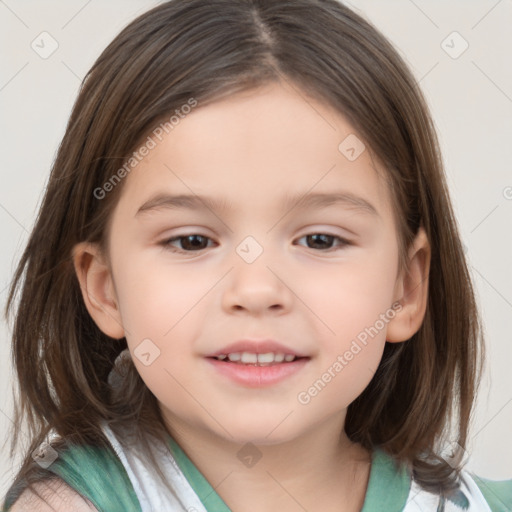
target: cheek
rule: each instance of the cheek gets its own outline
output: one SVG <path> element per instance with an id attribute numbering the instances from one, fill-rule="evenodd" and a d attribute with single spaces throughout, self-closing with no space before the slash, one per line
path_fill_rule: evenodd
<path id="1" fill-rule="evenodd" d="M 308 388 L 303 388 L 304 400 L 298 399 L 301 404 L 311 404 L 312 409 L 318 407 L 318 415 L 323 410 L 335 410 L 340 407 L 346 407 L 361 393 L 371 380 L 380 362 L 386 339 L 387 326 L 394 317 L 396 312 L 392 309 L 394 284 L 394 267 L 389 261 L 383 259 L 379 261 L 362 259 L 349 264 L 341 264 L 326 276 L 317 275 L 313 280 L 310 275 L 302 282 L 303 300 L 315 314 L 318 338 L 322 345 L 316 373 Z"/>
<path id="2" fill-rule="evenodd" d="M 197 377 L 192 374 L 186 365 L 195 349 L 194 340 L 205 317 L 204 307 L 207 302 L 203 300 L 215 282 L 215 279 L 199 279 L 191 267 L 178 270 L 162 265 L 157 266 L 133 257 L 124 259 L 117 264 L 115 276 L 119 307 L 128 345 L 138 371 L 145 383 L 159 399 L 168 396 L 173 396 L 178 406 L 183 394 L 183 387 L 189 388 L 197 383 Z"/>
<path id="3" fill-rule="evenodd" d="M 153 337 L 158 340 L 163 340 L 170 337 L 181 321 L 189 315 L 195 315 L 202 298 L 205 297 L 212 285 L 211 280 L 203 279 L 197 279 L 197 274 L 190 269 L 167 268 L 163 265 L 156 266 L 135 260 L 125 260 L 118 268 L 118 273 L 116 278 L 119 283 L 116 287 L 119 298 L 119 304 L 123 325 L 133 338 L 142 337 Z"/>
<path id="4" fill-rule="evenodd" d="M 298 392 L 296 399 L 299 407 L 303 413 L 315 418 L 319 421 L 348 407 L 364 390 L 370 382 L 381 359 L 384 343 L 377 341 L 367 346 L 354 344 L 350 351 L 340 353 L 327 364 L 323 366 L 321 371 Z M 349 359 L 347 353 L 351 354 Z"/>
<path id="5" fill-rule="evenodd" d="M 394 299 L 395 271 L 393 255 L 379 258 L 362 256 L 361 258 L 355 258 L 332 265 L 326 269 L 300 274 L 295 284 L 301 299 L 310 311 L 307 315 L 319 320 L 318 328 L 325 339 L 342 345 L 366 328 L 374 325 L 383 315 L 389 312 Z M 385 332 L 380 322 L 377 327 Z"/>
<path id="6" fill-rule="evenodd" d="M 321 348 L 312 378 L 308 381 L 297 396 L 298 403 L 307 407 L 308 414 L 323 417 L 347 407 L 362 393 L 373 377 L 379 365 L 386 341 L 387 325 L 396 313 L 390 307 L 390 293 L 384 284 L 381 290 L 369 290 L 359 278 L 352 281 L 346 279 L 345 285 L 319 298 L 318 305 L 322 304 L 321 313 L 322 322 L 318 324 L 318 338 Z"/>

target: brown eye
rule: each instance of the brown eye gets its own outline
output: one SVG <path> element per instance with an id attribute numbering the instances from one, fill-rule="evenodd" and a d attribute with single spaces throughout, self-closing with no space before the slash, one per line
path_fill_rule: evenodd
<path id="1" fill-rule="evenodd" d="M 340 242 L 337 247 L 342 248 L 345 246 L 350 245 L 350 242 L 342 238 L 337 236 L 324 233 L 315 233 L 307 235 L 298 240 L 305 238 L 306 239 L 306 243 L 309 248 L 315 249 L 326 252 L 332 250 L 336 250 L 336 247 L 333 247 L 333 244 L 336 240 Z"/>
<path id="2" fill-rule="evenodd" d="M 189 235 L 178 236 L 164 241 L 160 244 L 163 246 L 174 252 L 196 252 L 204 249 L 208 247 L 209 238 L 199 234 L 187 234 Z M 181 247 L 175 247 L 172 243 L 178 242 Z"/>

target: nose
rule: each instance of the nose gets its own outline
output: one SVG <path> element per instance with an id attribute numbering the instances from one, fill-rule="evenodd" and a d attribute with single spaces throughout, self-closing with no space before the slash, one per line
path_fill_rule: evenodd
<path id="1" fill-rule="evenodd" d="M 233 268 L 226 277 L 226 282 L 222 299 L 222 307 L 228 313 L 241 312 L 255 316 L 260 316 L 270 312 L 277 314 L 283 314 L 290 310 L 293 297 L 293 293 L 287 285 L 287 279 L 279 269 L 283 267 L 263 252 L 261 256 L 250 264 L 237 256 L 233 261 Z"/>

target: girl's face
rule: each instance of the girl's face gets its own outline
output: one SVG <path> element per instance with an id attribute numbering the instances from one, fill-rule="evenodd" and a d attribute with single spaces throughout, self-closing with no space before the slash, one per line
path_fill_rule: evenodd
<path id="1" fill-rule="evenodd" d="M 379 176 L 385 172 L 376 166 L 348 122 L 332 109 L 287 86 L 273 85 L 202 107 L 198 105 L 159 141 L 129 174 L 113 215 L 109 243 L 114 308 L 110 314 L 121 325 L 117 337 L 125 335 L 137 371 L 158 400 L 168 425 L 179 422 L 232 441 L 268 444 L 290 440 L 325 421 L 343 423 L 347 406 L 367 387 L 381 359 L 385 342 L 404 313 L 391 307 L 401 298 L 404 289 L 398 275 L 398 245 L 389 190 Z M 253 361 L 254 353 L 288 353 L 306 356 L 295 362 L 283 362 L 265 367 L 215 360 L 209 355 L 245 352 L 244 360 Z M 273 340 L 284 347 L 254 345 L 260 340 Z M 248 340 L 247 347 L 225 348 L 240 340 Z M 172 201 L 174 196 L 188 196 L 188 200 Z"/>

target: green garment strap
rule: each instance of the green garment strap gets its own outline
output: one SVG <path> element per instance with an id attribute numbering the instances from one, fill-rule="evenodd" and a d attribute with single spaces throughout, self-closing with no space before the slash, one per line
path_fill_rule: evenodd
<path id="1" fill-rule="evenodd" d="M 173 438 L 170 435 L 168 438 L 170 450 L 180 469 L 205 508 L 208 512 L 232 512 L 229 508 L 218 494 Z"/>
<path id="2" fill-rule="evenodd" d="M 72 445 L 60 452 L 58 457 L 47 469 L 58 476 L 79 493 L 91 501 L 100 512 L 142 512 L 139 502 L 127 473 L 121 462 L 113 452 L 96 447 Z"/>
<path id="3" fill-rule="evenodd" d="M 404 466 L 399 467 L 395 462 L 393 458 L 376 447 L 372 453 L 372 464 L 364 503 L 361 512 L 375 512 L 379 511 L 394 512 L 402 511 L 405 506 L 410 491 L 411 479 L 409 474 Z"/>
<path id="4" fill-rule="evenodd" d="M 510 512 L 512 509 L 512 480 L 500 481 L 493 481 L 481 478 L 473 474 L 470 474 L 479 488 L 490 507 L 492 512 Z"/>
<path id="5" fill-rule="evenodd" d="M 405 506 L 410 490 L 410 476 L 404 467 L 399 468 L 391 457 L 381 450 L 377 448 L 372 454 L 372 463 L 368 486 L 362 512 L 372 512 L 383 511 L 390 512 L 401 511 Z M 230 512 L 229 508 L 172 437 L 169 437 L 169 444 L 172 453 L 178 465 L 207 511 L 222 512 Z"/>

